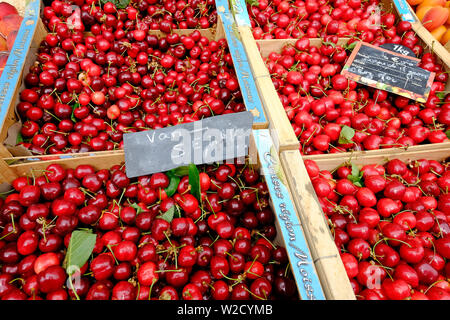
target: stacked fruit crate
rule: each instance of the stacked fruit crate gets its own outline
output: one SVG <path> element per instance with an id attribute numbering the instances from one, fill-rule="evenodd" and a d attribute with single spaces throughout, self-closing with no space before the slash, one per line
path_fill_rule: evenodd
<path id="1" fill-rule="evenodd" d="M 445 279 L 448 274 L 443 265 L 434 264 L 433 277 L 427 278 L 422 271 L 429 267 L 424 256 L 418 261 L 410 261 L 397 253 L 402 239 L 414 238 L 415 234 L 423 230 L 412 225 L 395 241 L 388 241 L 389 231 L 383 232 L 384 224 L 398 226 L 394 215 L 407 210 L 412 216 L 422 209 L 443 215 L 430 224 L 435 227 L 433 240 L 443 243 L 434 260 L 443 261 L 448 254 L 447 209 L 446 159 L 450 154 L 448 110 L 446 103 L 449 61 L 446 53 L 436 46 L 417 23 L 402 20 L 402 12 L 395 14 L 393 3 L 385 1 L 376 6 L 371 2 L 365 4 L 369 14 L 355 20 L 353 29 L 345 30 L 337 23 L 347 9 L 353 12 L 362 5 L 358 1 L 346 3 L 340 11 L 314 1 L 307 1 L 304 5 L 287 1 L 261 2 L 256 6 L 237 0 L 236 11 L 242 15 L 240 29 L 262 100 L 269 118 L 279 122 L 271 125 L 286 129 L 288 120 L 292 125 L 286 134 L 275 137 L 282 141 L 296 135 L 300 143 L 299 150 L 283 150 L 280 155 L 282 165 L 286 173 L 317 268 L 329 299 L 346 299 L 351 296 L 361 299 L 386 299 L 423 298 L 424 293 L 429 293 L 428 298 L 448 297 L 448 283 Z M 427 103 L 419 105 L 412 100 L 355 84 L 349 89 L 350 83 L 340 72 L 358 39 L 380 45 L 390 41 L 410 48 L 421 59 L 420 66 L 437 74 Z M 371 166 L 379 167 L 382 180 L 413 190 L 422 190 L 415 198 L 403 199 L 391 195 L 388 188 L 368 190 L 367 176 L 376 172 L 366 173 Z M 390 161 L 400 159 L 408 169 L 401 173 L 409 176 L 413 171 L 421 180 L 424 173 L 433 181 L 440 177 L 440 184 L 433 182 L 434 193 L 422 186 L 419 179 L 407 182 L 389 171 Z M 357 219 L 366 208 L 373 209 L 384 221 L 373 225 L 366 230 L 377 234 L 375 240 L 351 231 L 361 226 L 367 228 L 363 219 Z M 379 255 L 388 254 L 375 251 L 379 243 L 388 243 L 397 260 L 392 266 L 379 261 Z M 384 197 L 401 201 L 391 214 L 382 215 L 380 207 Z M 429 160 L 441 169 L 438 173 L 430 169 L 420 172 L 414 169 Z M 336 258 L 336 248 L 340 253 L 337 264 L 343 264 L 345 272 L 322 257 Z M 432 198 L 435 206 L 415 207 L 407 202 L 424 202 Z M 365 264 L 378 265 L 383 272 L 364 269 Z M 396 271 L 395 266 L 408 262 L 408 271 Z M 305 26 L 301 27 L 291 20 L 300 15 Z M 371 194 L 372 202 L 364 203 L 363 192 Z M 345 194 L 339 186 L 347 183 L 351 188 Z M 271 113 L 282 114 L 284 110 L 284 117 L 271 117 Z M 414 277 L 417 281 L 407 281 L 405 274 Z M 344 110 L 347 103 L 351 106 L 348 113 Z M 317 13 L 323 8 L 329 14 Z M 359 250 L 366 245 L 363 256 Z M 414 105 L 412 115 L 408 105 Z M 387 275 L 397 281 L 386 280 Z M 396 289 L 404 291 L 396 295 Z M 335 23 L 340 29 L 333 30 Z M 364 245 L 355 249 L 357 243 Z M 407 241 L 406 246 L 414 246 Z"/>

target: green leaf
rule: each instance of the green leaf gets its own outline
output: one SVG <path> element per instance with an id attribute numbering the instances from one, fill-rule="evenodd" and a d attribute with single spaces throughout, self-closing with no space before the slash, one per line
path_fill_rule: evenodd
<path id="1" fill-rule="evenodd" d="M 336 48 L 336 44 L 330 41 L 326 41 L 328 42 L 323 42 L 323 46 L 324 45 L 328 46 L 329 45 L 333 47 L 334 48 Z"/>
<path id="2" fill-rule="evenodd" d="M 351 175 L 356 176 L 354 177 L 359 177 L 360 173 L 360 171 L 357 165 L 353 164 L 351 164 L 352 168 Z"/>
<path id="3" fill-rule="evenodd" d="M 199 172 L 196 165 L 191 163 L 189 166 L 189 172 L 188 170 L 189 179 L 189 183 L 191 187 L 191 191 L 190 191 L 193 196 L 196 197 L 199 202 L 201 202 L 201 192 L 200 183 Z"/>
<path id="4" fill-rule="evenodd" d="M 69 244 L 63 264 L 64 269 L 65 268 L 68 275 L 71 275 L 79 270 L 86 262 L 89 258 L 95 246 L 96 242 L 96 235 L 90 231 L 82 230 L 74 230 L 71 235 Z"/>
<path id="5" fill-rule="evenodd" d="M 448 139 L 449 138 L 450 140 L 450 129 L 445 132 Z"/>
<path id="6" fill-rule="evenodd" d="M 127 7 L 130 1 L 131 0 L 119 0 L 118 3 L 117 7 L 120 9 L 123 9 Z"/>
<path id="7" fill-rule="evenodd" d="M 180 181 L 180 177 L 177 176 L 170 172 L 168 172 L 167 175 L 168 175 L 170 180 L 169 184 L 167 188 L 165 188 L 165 193 L 166 193 L 168 197 L 170 197 L 175 194 L 176 191 Z"/>
<path id="8" fill-rule="evenodd" d="M 443 100 L 445 98 L 446 94 L 444 91 L 439 91 L 441 92 L 436 92 L 435 95 L 441 100 Z"/>
<path id="9" fill-rule="evenodd" d="M 127 7 L 130 1 L 131 0 L 101 0 L 102 4 L 104 4 L 108 2 L 113 2 L 111 3 L 115 4 L 116 8 L 121 9 L 123 9 Z"/>
<path id="10" fill-rule="evenodd" d="M 363 187 L 363 185 L 360 181 L 356 181 L 355 183 L 354 181 L 354 185 L 359 187 Z"/>
<path id="11" fill-rule="evenodd" d="M 181 177 L 185 176 L 189 174 L 189 167 L 187 166 L 183 166 L 176 168 L 169 171 L 168 170 L 168 174 L 172 174 L 176 176 Z"/>
<path id="12" fill-rule="evenodd" d="M 345 49 L 349 50 L 353 50 L 357 43 L 357 41 L 355 41 L 349 44 L 345 45 Z"/>
<path id="13" fill-rule="evenodd" d="M 353 143 L 352 138 L 353 138 L 355 134 L 355 130 L 352 128 L 348 126 L 344 125 L 341 130 L 338 143 L 340 144 L 344 144 Z"/>
<path id="14" fill-rule="evenodd" d="M 352 168 L 351 174 L 347 176 L 347 179 L 353 182 L 354 185 L 359 187 L 363 187 L 362 176 L 363 178 L 363 172 L 359 170 L 358 166 L 354 165 L 356 164 L 351 164 Z"/>
<path id="15" fill-rule="evenodd" d="M 22 135 L 20 131 L 19 130 L 16 140 L 16 145 L 23 142 L 24 140 Z"/>
<path id="16" fill-rule="evenodd" d="M 72 107 L 71 119 L 75 124 L 77 121 L 77 120 L 74 115 L 74 110 L 79 107 L 80 107 L 80 104 L 79 103 L 75 103 Z"/>
<path id="17" fill-rule="evenodd" d="M 139 215 L 143 210 L 137 203 L 133 203 L 129 205 L 131 206 L 130 207 L 134 208 L 136 210 L 136 214 Z"/>
<path id="18" fill-rule="evenodd" d="M 174 217 L 179 218 L 181 218 L 181 212 L 179 206 L 175 205 L 173 206 L 176 207 L 176 211 L 174 215 Z"/>
<path id="19" fill-rule="evenodd" d="M 259 4 L 258 0 L 245 0 L 245 2 L 249 4 L 251 6 L 259 6 Z"/>
<path id="20" fill-rule="evenodd" d="M 165 213 L 157 217 L 164 220 L 170 223 L 171 223 L 172 219 L 173 220 L 175 212 L 175 205 L 174 205 L 168 209 Z"/>
<path id="21" fill-rule="evenodd" d="M 123 9 L 127 7 L 130 1 L 131 0 L 121 0 L 119 5 L 119 8 Z"/>

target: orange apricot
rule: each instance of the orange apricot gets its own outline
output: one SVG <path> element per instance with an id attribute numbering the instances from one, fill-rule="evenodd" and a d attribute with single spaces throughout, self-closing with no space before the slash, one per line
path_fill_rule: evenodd
<path id="1" fill-rule="evenodd" d="M 441 41 L 441 40 L 443 36 L 447 30 L 447 29 L 443 24 L 435 29 L 430 31 L 430 32 L 437 41 Z"/>
<path id="2" fill-rule="evenodd" d="M 446 4 L 446 0 L 424 0 L 422 3 L 417 6 L 416 10 L 418 10 L 422 7 L 426 6 L 437 7 L 435 6 L 440 6 L 444 7 Z"/>
<path id="3" fill-rule="evenodd" d="M 16 14 L 5 16 L 0 20 L 0 33 L 6 37 L 10 32 L 19 30 L 21 23 L 23 19 L 22 17 Z"/>
<path id="4" fill-rule="evenodd" d="M 8 34 L 6 42 L 8 51 L 11 51 L 15 41 L 18 31 L 16 30 L 13 31 L 12 31 Z"/>
<path id="5" fill-rule="evenodd" d="M 446 31 L 442 36 L 440 41 L 442 45 L 446 45 L 449 40 L 450 42 L 450 30 L 448 27 Z"/>
<path id="6" fill-rule="evenodd" d="M 4 38 L 0 36 L 0 51 L 11 51 L 9 50 L 8 49 L 6 38 L 5 40 Z"/>
<path id="7" fill-rule="evenodd" d="M 423 7 L 416 11 L 416 15 L 419 20 L 422 21 L 424 16 L 432 7 L 430 6 L 426 6 L 424 7 Z"/>
<path id="8" fill-rule="evenodd" d="M 439 7 L 433 7 L 426 12 L 421 21 L 423 25 L 426 29 L 430 31 L 435 29 L 443 25 L 447 20 L 449 16 L 449 12 L 447 8 Z"/>
<path id="9" fill-rule="evenodd" d="M 2 1 L 0 4 L 0 18 L 1 20 L 4 16 L 16 14 L 17 16 L 18 12 L 17 9 L 12 5 L 6 2 Z"/>

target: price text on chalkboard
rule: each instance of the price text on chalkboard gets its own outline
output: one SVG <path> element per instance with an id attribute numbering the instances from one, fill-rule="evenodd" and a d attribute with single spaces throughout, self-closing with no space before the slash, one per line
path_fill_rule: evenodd
<path id="1" fill-rule="evenodd" d="M 400 44 L 390 43 L 387 43 L 380 45 L 380 48 L 384 48 L 384 49 L 398 53 L 403 55 L 412 57 L 416 58 L 416 56 L 414 52 L 409 48 Z"/>
<path id="2" fill-rule="evenodd" d="M 124 134 L 124 148 L 126 173 L 129 178 L 153 173 L 166 171 L 192 163 L 198 165 L 242 158 L 248 155 L 248 150 L 253 121 L 253 116 L 251 112 L 246 111 L 232 114 L 228 114 L 207 118 L 202 120 L 159 129 Z"/>
<path id="3" fill-rule="evenodd" d="M 420 60 L 414 57 L 407 56 L 365 43 L 359 42 L 355 47 L 341 73 L 349 79 L 372 87 L 391 92 L 420 102 L 425 103 L 428 97 L 435 74 L 419 67 L 418 64 Z"/>

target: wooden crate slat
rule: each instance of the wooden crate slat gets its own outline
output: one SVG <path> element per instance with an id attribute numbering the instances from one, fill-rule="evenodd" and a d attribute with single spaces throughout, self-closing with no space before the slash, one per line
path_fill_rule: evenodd
<path id="1" fill-rule="evenodd" d="M 356 300 L 355 296 L 337 248 L 335 244 L 327 223 L 308 175 L 299 151 L 286 151 L 281 153 L 280 158 L 282 166 L 286 174 L 286 178 L 293 196 L 301 222 L 313 256 L 315 265 L 320 277 L 327 299 L 338 300 Z"/>

